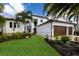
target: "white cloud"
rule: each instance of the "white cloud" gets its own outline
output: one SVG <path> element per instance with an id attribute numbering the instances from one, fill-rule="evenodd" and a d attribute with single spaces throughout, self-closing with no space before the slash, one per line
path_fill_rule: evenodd
<path id="1" fill-rule="evenodd" d="M 16 13 L 21 12 L 21 11 L 24 11 L 24 6 L 21 3 L 9 3 L 9 4 L 5 4 L 4 7 L 5 7 L 4 12 L 3 14 L 4 16 L 11 17 L 11 16 L 14 17 Z M 8 14 L 8 15 L 5 14 Z M 10 16 L 9 16 L 10 15 Z"/>
<path id="2" fill-rule="evenodd" d="M 6 5 L 4 6 L 5 10 L 4 8 L 4 13 L 14 14 L 14 10 L 8 5 Z"/>
<path id="3" fill-rule="evenodd" d="M 20 3 L 10 3 L 11 6 L 18 12 L 24 11 L 24 6 Z"/>
<path id="4" fill-rule="evenodd" d="M 31 6 L 31 4 L 29 3 L 26 5 Z"/>

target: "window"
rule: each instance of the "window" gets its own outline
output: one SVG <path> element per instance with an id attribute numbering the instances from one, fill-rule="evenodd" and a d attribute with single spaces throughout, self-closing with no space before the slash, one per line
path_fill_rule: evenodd
<path id="1" fill-rule="evenodd" d="M 9 25 L 10 28 L 12 28 L 12 22 L 10 22 Z"/>
<path id="2" fill-rule="evenodd" d="M 16 23 L 14 21 L 14 28 L 16 28 Z"/>
<path id="3" fill-rule="evenodd" d="M 43 22 L 43 20 L 40 21 Z"/>
<path id="4" fill-rule="evenodd" d="M 37 20 L 39 19 L 34 19 L 34 25 L 36 28 L 37 24 Z"/>
<path id="5" fill-rule="evenodd" d="M 20 28 L 20 23 L 19 24 L 18 22 L 17 27 Z"/>

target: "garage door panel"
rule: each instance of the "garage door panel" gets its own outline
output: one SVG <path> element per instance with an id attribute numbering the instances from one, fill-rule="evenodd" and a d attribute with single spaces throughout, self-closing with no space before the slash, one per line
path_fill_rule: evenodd
<path id="1" fill-rule="evenodd" d="M 68 30 L 68 34 L 71 35 L 72 35 L 72 27 L 69 27 Z"/>
<path id="2" fill-rule="evenodd" d="M 66 29 L 68 29 L 64 26 L 54 26 L 54 34 L 55 36 L 60 35 L 66 35 Z"/>

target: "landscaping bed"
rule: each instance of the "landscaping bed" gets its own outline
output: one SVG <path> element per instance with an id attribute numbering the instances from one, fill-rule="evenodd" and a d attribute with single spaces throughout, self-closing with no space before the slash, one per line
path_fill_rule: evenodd
<path id="1" fill-rule="evenodd" d="M 33 35 L 34 35 L 34 33 L 26 32 L 28 33 L 21 32 L 23 33 L 19 32 L 15 32 L 17 33 L 4 33 L 0 35 L 0 43 L 3 42 L 13 40 L 19 39 L 18 40 L 22 39 L 29 38 Z"/>
<path id="2" fill-rule="evenodd" d="M 75 42 L 69 41 L 66 43 L 61 42 L 57 42 L 55 39 L 54 41 L 52 40 L 46 39 L 44 40 L 48 43 L 58 51 L 61 55 L 66 56 L 79 56 L 79 42 Z"/>

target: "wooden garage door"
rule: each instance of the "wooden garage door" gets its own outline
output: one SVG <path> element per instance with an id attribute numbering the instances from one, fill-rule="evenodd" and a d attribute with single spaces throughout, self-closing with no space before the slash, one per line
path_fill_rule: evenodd
<path id="1" fill-rule="evenodd" d="M 68 30 L 68 34 L 71 35 L 72 35 L 72 27 L 69 27 Z"/>
<path id="2" fill-rule="evenodd" d="M 66 35 L 66 27 L 64 26 L 54 26 L 54 34 L 55 36 L 60 35 Z"/>

